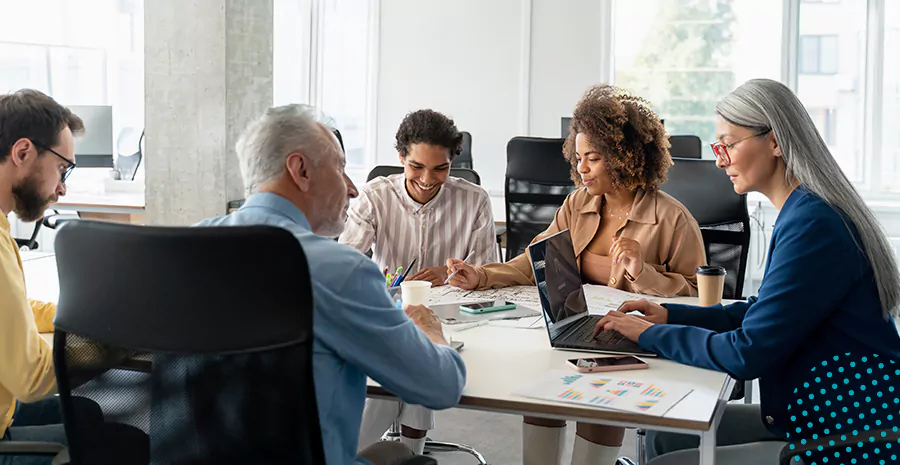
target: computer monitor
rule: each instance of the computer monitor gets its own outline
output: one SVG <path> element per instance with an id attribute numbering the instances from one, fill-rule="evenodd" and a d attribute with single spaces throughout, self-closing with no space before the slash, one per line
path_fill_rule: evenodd
<path id="1" fill-rule="evenodd" d="M 76 164 L 80 167 L 113 167 L 113 139 L 112 106 L 78 106 L 74 105 L 67 108 L 82 119 L 86 132 L 75 140 L 75 152 Z"/>

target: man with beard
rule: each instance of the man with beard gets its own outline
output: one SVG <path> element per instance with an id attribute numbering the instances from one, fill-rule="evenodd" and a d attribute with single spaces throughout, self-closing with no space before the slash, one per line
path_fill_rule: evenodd
<path id="1" fill-rule="evenodd" d="M 349 199 L 357 196 L 357 189 L 344 171 L 345 157 L 336 137 L 324 124 L 314 108 L 304 105 L 288 105 L 269 109 L 246 129 L 238 141 L 236 150 L 245 189 L 251 194 L 239 210 L 228 215 L 202 222 L 201 226 L 269 225 L 286 229 L 294 235 L 303 247 L 311 272 L 311 282 L 315 300 L 313 366 L 315 389 L 326 463 L 389 465 L 414 453 L 401 443 L 385 442 L 375 444 L 356 454 L 368 375 L 406 402 L 434 409 L 450 408 L 458 403 L 465 381 L 465 367 L 461 358 L 445 341 L 440 321 L 431 310 L 423 306 L 409 306 L 405 311 L 395 308 L 384 286 L 384 279 L 376 264 L 361 253 L 332 240 L 341 234 L 346 220 Z M 268 270 L 247 268 L 247 273 L 263 273 Z"/>
<path id="2" fill-rule="evenodd" d="M 51 346 L 40 337 L 39 332 L 52 332 L 56 309 L 55 304 L 29 301 L 26 295 L 23 269 L 15 240 L 11 236 L 7 215 L 13 210 L 22 221 L 35 221 L 40 219 L 48 205 L 66 193 L 65 180 L 74 168 L 74 135 L 84 130 L 81 119 L 41 92 L 26 89 L 0 97 L 0 208 L 3 213 L 0 217 L 0 355 L 0 440 L 52 442 L 66 444 L 58 397 L 52 396 L 57 390 L 53 367 Z M 50 458 L 35 456 L 8 457 L 0 456 L 0 464 L 33 464 L 50 463 Z M 91 407 L 99 413 L 99 408 L 95 404 Z"/>

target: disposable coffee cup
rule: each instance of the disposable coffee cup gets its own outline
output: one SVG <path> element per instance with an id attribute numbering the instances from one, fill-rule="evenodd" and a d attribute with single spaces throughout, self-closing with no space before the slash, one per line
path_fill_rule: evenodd
<path id="1" fill-rule="evenodd" d="M 723 267 L 717 266 L 699 266 L 696 270 L 698 284 L 699 298 L 701 306 L 709 306 L 721 303 L 724 286 L 724 280 L 726 275 L 726 271 Z"/>
<path id="2" fill-rule="evenodd" d="M 416 305 L 427 305 L 430 294 L 431 282 L 427 281 L 405 281 L 400 284 L 401 290 L 402 304 L 403 308 Z"/>

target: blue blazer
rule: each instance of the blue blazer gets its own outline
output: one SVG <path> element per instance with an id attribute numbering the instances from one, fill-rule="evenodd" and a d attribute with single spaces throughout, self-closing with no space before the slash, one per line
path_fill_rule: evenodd
<path id="1" fill-rule="evenodd" d="M 667 304 L 669 324 L 652 326 L 641 335 L 638 342 L 644 348 L 681 363 L 725 372 L 740 381 L 759 378 L 762 417 L 769 430 L 783 437 L 794 431 L 798 413 L 798 396 L 805 395 L 814 379 L 826 378 L 828 385 L 814 386 L 817 394 L 851 388 L 837 379 L 845 370 L 837 364 L 851 364 L 848 357 L 880 356 L 883 361 L 900 360 L 900 337 L 894 322 L 884 318 L 870 263 L 860 247 L 857 229 L 821 198 L 799 187 L 787 199 L 775 223 L 764 278 L 757 297 L 732 305 L 704 307 Z M 837 395 L 835 402 L 853 407 L 854 398 Z M 889 381 L 900 386 L 900 375 Z"/>

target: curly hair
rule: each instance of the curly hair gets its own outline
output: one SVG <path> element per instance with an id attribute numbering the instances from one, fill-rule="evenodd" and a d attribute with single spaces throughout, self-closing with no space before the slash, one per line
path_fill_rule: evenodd
<path id="1" fill-rule="evenodd" d="M 588 89 L 574 109 L 570 132 L 564 144 L 564 155 L 572 165 L 571 176 L 577 187 L 582 184 L 577 168 L 575 140 L 578 133 L 586 135 L 595 149 L 605 154 L 603 158 L 606 170 L 614 187 L 632 191 L 641 188 L 648 192 L 656 190 L 666 180 L 668 169 L 673 163 L 668 149 L 670 145 L 663 125 L 658 117 L 650 108 L 649 102 L 622 89 L 611 85 L 595 85 Z"/>
<path id="2" fill-rule="evenodd" d="M 451 161 L 461 152 L 463 136 L 458 130 L 453 120 L 442 114 L 430 109 L 424 109 L 407 114 L 397 130 L 395 147 L 404 159 L 409 153 L 409 149 L 412 144 L 422 143 L 448 148 Z"/>

